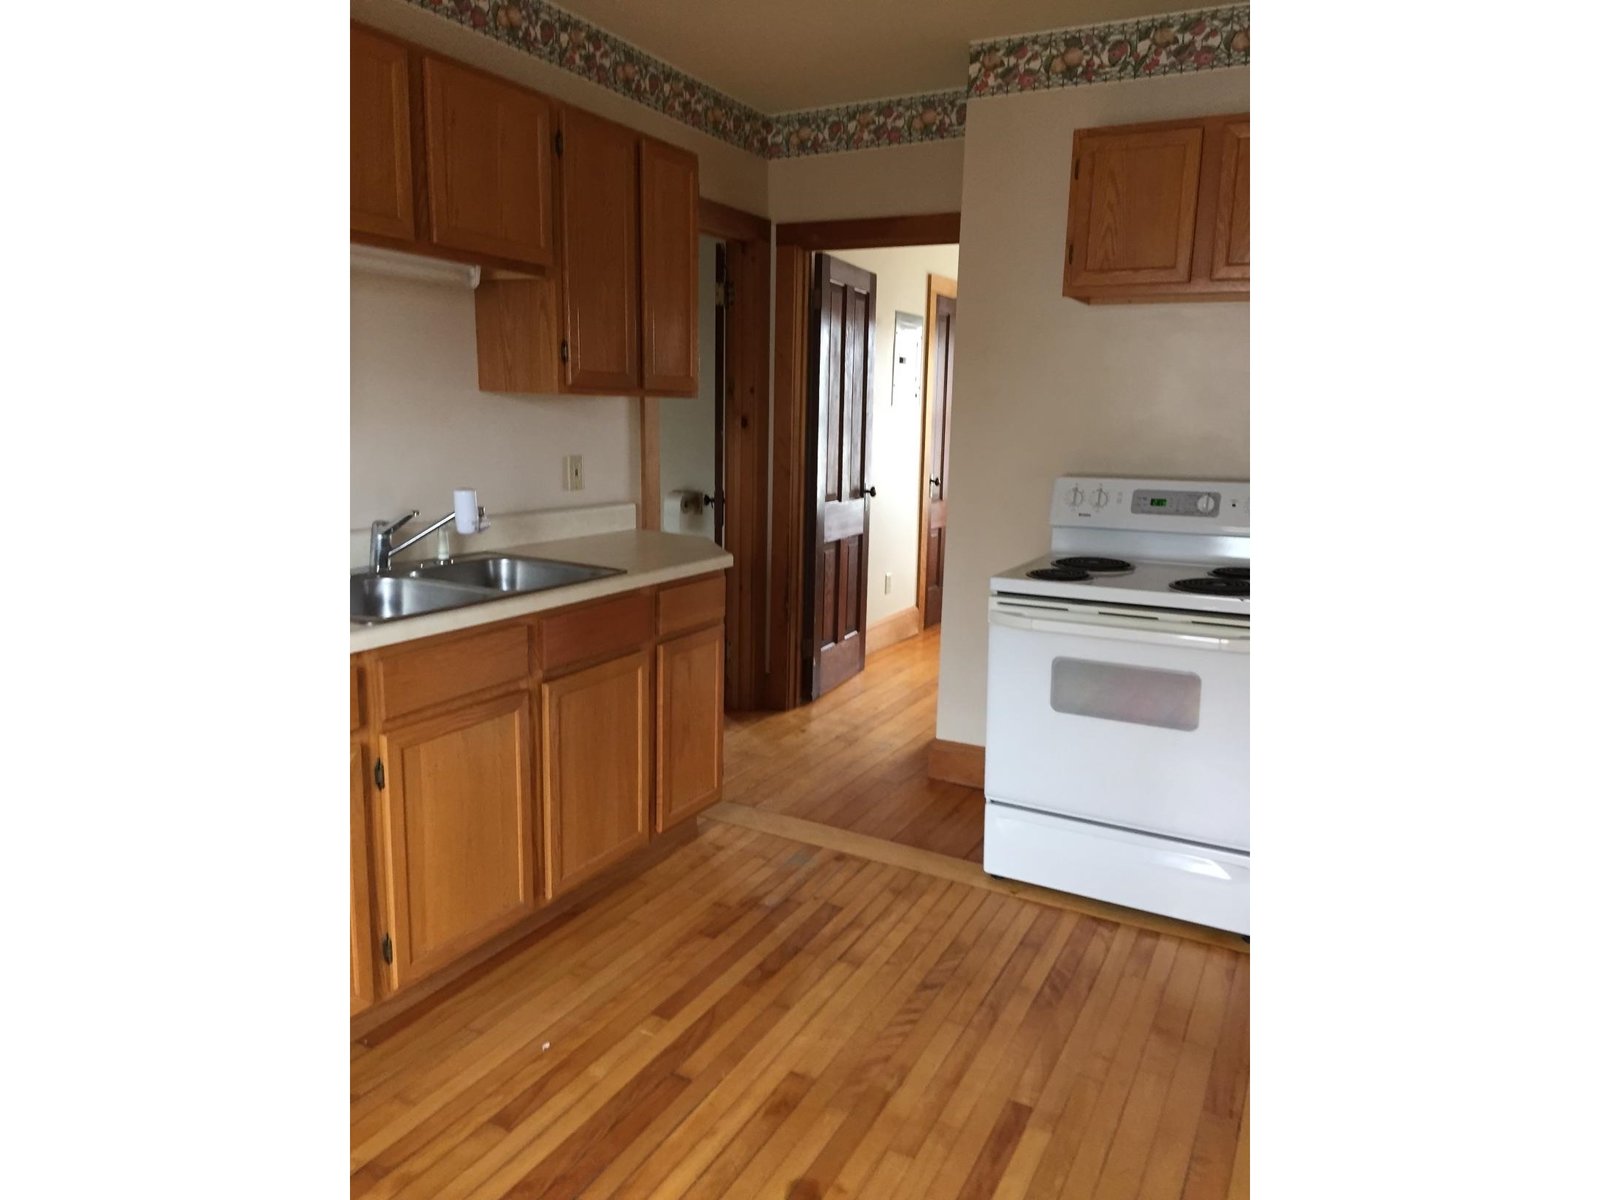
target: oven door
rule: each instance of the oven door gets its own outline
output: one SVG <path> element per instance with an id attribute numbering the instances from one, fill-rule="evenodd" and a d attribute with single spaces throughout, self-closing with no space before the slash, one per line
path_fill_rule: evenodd
<path id="1" fill-rule="evenodd" d="M 1220 847 L 1248 850 L 1248 628 L 1092 615 L 992 599 L 990 618 L 985 795 L 992 801 Z"/>

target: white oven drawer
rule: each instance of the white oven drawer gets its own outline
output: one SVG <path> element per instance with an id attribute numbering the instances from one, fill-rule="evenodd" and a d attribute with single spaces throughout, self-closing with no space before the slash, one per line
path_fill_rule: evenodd
<path id="1" fill-rule="evenodd" d="M 1246 850 L 1249 844 L 1248 777 L 1248 633 L 1220 628 L 1215 633 L 1175 632 L 1132 620 L 1097 624 L 992 611 L 989 632 L 987 737 L 985 795 L 1003 803 L 1211 845 Z"/>

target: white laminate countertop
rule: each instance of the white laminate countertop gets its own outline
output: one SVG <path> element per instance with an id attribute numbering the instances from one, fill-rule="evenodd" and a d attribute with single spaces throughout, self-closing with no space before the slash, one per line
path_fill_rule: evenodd
<path id="1" fill-rule="evenodd" d="M 355 653 L 491 623 L 725 569 L 733 565 L 733 557 L 707 538 L 650 531 L 630 530 L 552 541 L 511 546 L 495 552 L 620 568 L 625 573 L 534 593 L 509 596 L 465 607 L 370 625 L 351 623 L 350 653 Z"/>

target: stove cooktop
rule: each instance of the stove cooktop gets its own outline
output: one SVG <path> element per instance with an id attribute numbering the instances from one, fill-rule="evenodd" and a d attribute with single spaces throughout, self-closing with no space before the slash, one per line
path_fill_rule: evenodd
<path id="1" fill-rule="evenodd" d="M 1095 601 L 1124 605 L 1219 612 L 1249 615 L 1249 566 L 1237 563 L 1128 560 L 1097 556 L 1064 556 L 1058 553 L 1037 559 L 991 578 L 991 592 L 1050 598 Z"/>

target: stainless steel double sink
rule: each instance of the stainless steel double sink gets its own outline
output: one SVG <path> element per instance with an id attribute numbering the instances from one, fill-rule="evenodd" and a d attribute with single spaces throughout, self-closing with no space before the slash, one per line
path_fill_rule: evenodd
<path id="1" fill-rule="evenodd" d="M 373 624 L 479 604 L 513 595 L 527 594 L 624 573 L 617 568 L 509 555 L 483 554 L 397 568 L 387 573 L 361 572 L 351 574 L 351 622 Z"/>

